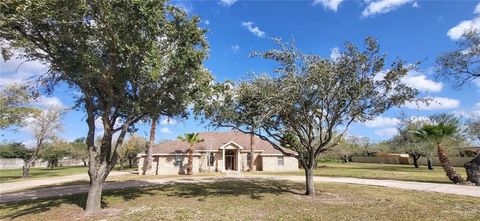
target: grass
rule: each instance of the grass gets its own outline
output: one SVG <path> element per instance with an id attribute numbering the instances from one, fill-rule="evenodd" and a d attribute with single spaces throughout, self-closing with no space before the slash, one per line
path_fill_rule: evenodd
<path id="1" fill-rule="evenodd" d="M 452 183 L 446 176 L 441 166 L 434 167 L 434 170 L 428 170 L 426 166 L 422 166 L 419 168 L 415 168 L 411 165 L 380 164 L 368 163 L 319 163 L 317 168 L 314 173 L 315 175 L 320 176 L 347 177 L 377 179 L 385 179 L 409 181 L 445 183 Z M 296 172 L 256 172 L 261 174 L 280 175 L 304 175 L 303 169 Z M 465 169 L 458 166 L 457 171 L 465 178 L 466 176 Z"/>
<path id="2" fill-rule="evenodd" d="M 63 167 L 57 167 L 53 169 L 43 168 L 30 168 L 30 179 L 41 178 L 72 175 L 83 173 L 87 173 L 88 168 L 81 166 L 67 166 Z M 2 169 L 0 172 L 0 183 L 12 182 L 26 180 L 21 178 L 22 173 L 22 169 Z"/>
<path id="3" fill-rule="evenodd" d="M 61 167 L 57 167 L 53 169 L 43 168 L 30 168 L 30 179 L 25 179 L 21 178 L 22 173 L 22 169 L 4 169 L 0 170 L 0 183 L 15 182 L 19 181 L 32 180 L 39 178 L 56 177 L 61 176 L 65 176 L 79 174 L 87 174 L 88 168 L 81 166 L 65 166 Z M 124 171 L 133 170 L 130 168 L 126 168 Z M 119 167 L 116 166 L 114 170 L 118 171 Z"/>
<path id="4" fill-rule="evenodd" d="M 236 220 L 480 220 L 480 205 L 477 198 L 435 193 L 410 191 L 387 188 L 357 185 L 316 183 L 317 197 L 313 198 L 302 195 L 304 187 L 299 183 L 271 181 L 219 181 L 213 183 L 179 184 L 106 191 L 102 202 L 106 210 L 96 217 L 82 217 L 82 209 L 86 196 L 85 194 L 49 199 L 28 201 L 20 203 L 0 204 L 0 219 L 11 220 L 63 220 L 67 217 L 71 220 L 95 220 L 99 219 L 120 220 L 223 220 L 231 219 Z"/>

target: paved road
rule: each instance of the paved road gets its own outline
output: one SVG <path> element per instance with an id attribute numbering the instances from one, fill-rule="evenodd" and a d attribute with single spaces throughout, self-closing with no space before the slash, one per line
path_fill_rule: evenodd
<path id="1" fill-rule="evenodd" d="M 449 184 L 443 184 L 419 182 L 401 181 L 388 180 L 366 179 L 339 177 L 322 177 L 316 176 L 314 179 L 315 182 L 327 182 L 342 183 L 366 185 L 379 186 L 403 189 L 431 192 L 435 192 L 467 196 L 480 197 L 480 187 Z M 280 180 L 284 180 L 296 182 L 304 182 L 304 177 L 300 176 L 248 175 L 250 176 L 208 177 L 178 177 L 158 179 L 113 182 L 104 184 L 104 190 L 119 189 L 123 188 L 149 186 L 176 183 L 191 183 L 212 182 L 224 180 L 249 179 Z M 74 185 L 70 186 L 60 186 L 40 188 L 31 190 L 26 190 L 19 192 L 4 193 L 0 195 L 0 203 L 14 202 L 35 199 L 69 195 L 88 192 L 88 185 Z"/>
<path id="2" fill-rule="evenodd" d="M 402 189 L 422 191 L 443 193 L 476 197 L 480 197 L 480 187 L 476 186 L 472 186 L 451 184 L 444 184 L 423 182 L 403 181 L 391 180 L 369 179 L 354 178 L 342 177 L 329 177 L 315 176 L 314 179 L 315 182 L 322 182 L 356 184 L 387 187 L 396 188 Z M 270 176 L 263 175 L 259 176 L 254 176 L 254 177 L 283 180 L 288 180 L 298 182 L 305 182 L 305 178 L 302 176 Z"/>

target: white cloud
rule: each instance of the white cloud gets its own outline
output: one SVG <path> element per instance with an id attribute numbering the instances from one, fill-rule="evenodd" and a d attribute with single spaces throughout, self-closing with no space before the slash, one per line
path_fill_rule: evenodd
<path id="1" fill-rule="evenodd" d="M 418 90 L 426 92 L 439 92 L 441 91 L 443 87 L 443 83 L 442 82 L 438 82 L 427 79 L 427 76 L 416 71 L 412 70 L 413 71 L 410 71 L 406 77 L 402 79 L 402 82 L 406 84 L 411 87 L 415 88 Z"/>
<path id="2" fill-rule="evenodd" d="M 340 56 L 340 52 L 338 47 L 335 47 L 331 49 L 330 59 L 334 61 L 338 59 Z"/>
<path id="3" fill-rule="evenodd" d="M 206 25 L 210 25 L 210 21 L 208 20 L 204 20 L 204 24 Z"/>
<path id="4" fill-rule="evenodd" d="M 176 123 L 176 121 L 174 119 L 166 118 L 164 119 L 159 123 L 162 125 L 175 125 Z"/>
<path id="5" fill-rule="evenodd" d="M 371 16 L 378 14 L 387 13 L 398 8 L 399 7 L 405 4 L 412 2 L 412 0 L 376 0 L 372 1 L 369 1 L 367 6 L 362 12 L 362 17 L 366 17 Z"/>
<path id="6" fill-rule="evenodd" d="M 473 80 L 473 82 L 476 86 L 480 88 L 480 78 L 477 78 Z"/>
<path id="7" fill-rule="evenodd" d="M 160 131 L 161 133 L 170 134 L 172 133 L 169 128 L 165 127 L 161 128 Z"/>
<path id="8" fill-rule="evenodd" d="M 242 26 L 247 28 L 249 32 L 250 32 L 255 35 L 259 37 L 263 37 L 265 36 L 265 32 L 260 30 L 259 27 L 252 25 L 255 23 L 248 21 L 250 22 L 242 22 Z"/>
<path id="9" fill-rule="evenodd" d="M 404 105 L 406 107 L 411 109 L 426 110 L 437 110 L 452 109 L 456 108 L 460 105 L 460 101 L 454 99 L 443 97 L 430 97 L 431 100 L 428 102 L 409 102 Z"/>
<path id="10" fill-rule="evenodd" d="M 474 14 L 478 15 L 471 20 L 466 20 L 462 21 L 458 24 L 450 29 L 447 33 L 447 34 L 452 40 L 456 40 L 460 39 L 465 31 L 472 29 L 476 29 L 480 30 L 480 3 L 478 3 L 475 8 L 474 10 Z"/>
<path id="11" fill-rule="evenodd" d="M 313 5 L 316 5 L 321 4 L 325 9 L 329 9 L 336 12 L 338 10 L 338 6 L 344 1 L 342 0 L 314 0 L 313 3 Z"/>
<path id="12" fill-rule="evenodd" d="M 396 128 L 384 128 L 382 129 L 376 130 L 373 132 L 377 135 L 384 137 L 391 137 L 397 134 L 398 132 Z"/>
<path id="13" fill-rule="evenodd" d="M 364 125 L 367 127 L 373 128 L 384 127 L 389 127 L 396 126 L 399 122 L 400 124 L 400 120 L 396 118 L 392 118 L 381 116 L 377 116 L 379 117 L 376 117 L 372 120 L 364 122 Z"/>
<path id="14" fill-rule="evenodd" d="M 419 4 L 417 3 L 419 2 L 414 2 L 412 5 L 412 7 L 416 8 L 420 8 Z"/>
<path id="15" fill-rule="evenodd" d="M 442 82 L 438 82 L 428 79 L 427 75 L 424 74 L 414 70 L 412 70 L 408 72 L 408 74 L 401 81 L 405 84 L 418 90 L 424 92 L 440 92 L 443 88 L 443 84 Z M 389 70 L 386 70 L 379 72 L 374 76 L 374 80 L 377 81 L 383 80 L 385 75 Z"/>
<path id="16" fill-rule="evenodd" d="M 41 95 L 36 104 L 44 108 L 53 108 L 64 109 L 65 107 L 65 106 L 61 100 L 57 97 L 48 97 Z"/>
<path id="17" fill-rule="evenodd" d="M 240 47 L 239 45 L 232 45 L 231 48 L 233 52 L 233 53 L 237 53 L 239 51 Z"/>
<path id="18" fill-rule="evenodd" d="M 465 31 L 472 29 L 479 29 L 480 31 L 480 17 L 477 17 L 471 20 L 466 20 L 461 22 L 457 25 L 451 28 L 447 33 L 447 34 L 452 40 L 456 40 L 460 39 Z"/>
<path id="19" fill-rule="evenodd" d="M 26 81 L 34 79 L 42 74 L 46 73 L 48 70 L 48 66 L 45 65 L 38 61 L 27 61 L 23 59 L 16 58 L 17 54 L 13 54 L 15 55 L 9 60 L 5 61 L 1 55 L 0 58 L 0 86 L 4 86 L 9 84 L 22 83 L 26 83 Z"/>
<path id="20" fill-rule="evenodd" d="M 221 4 L 225 6 L 230 6 L 234 4 L 234 3 L 238 1 L 236 0 L 220 0 Z"/>
<path id="21" fill-rule="evenodd" d="M 187 1 L 183 1 L 177 0 L 179 1 L 172 1 L 173 5 L 174 5 L 179 8 L 183 10 L 188 14 L 190 14 L 193 10 L 193 6 L 191 2 Z"/>
<path id="22" fill-rule="evenodd" d="M 421 116 L 411 116 L 409 119 L 413 122 L 424 122 L 424 123 L 426 122 L 431 123 L 431 121 L 429 117 Z"/>

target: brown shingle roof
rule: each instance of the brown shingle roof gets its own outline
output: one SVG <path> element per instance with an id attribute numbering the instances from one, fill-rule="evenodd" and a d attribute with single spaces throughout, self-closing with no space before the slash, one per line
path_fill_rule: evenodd
<path id="1" fill-rule="evenodd" d="M 230 131 L 226 132 L 203 132 L 199 133 L 199 137 L 205 141 L 198 143 L 195 147 L 195 153 L 199 150 L 218 150 L 222 146 L 232 141 L 239 145 L 248 150 L 250 146 L 250 135 L 237 131 Z M 181 152 L 186 154 L 188 147 L 188 143 L 183 141 L 177 140 L 171 140 L 173 141 L 168 141 L 155 145 L 152 149 L 152 154 L 168 154 Z M 259 137 L 255 136 L 254 138 L 255 146 L 255 150 L 263 150 L 262 154 L 281 154 L 281 152 L 275 149 L 271 144 L 266 141 L 260 139 Z M 292 152 L 287 150 L 285 151 Z"/>

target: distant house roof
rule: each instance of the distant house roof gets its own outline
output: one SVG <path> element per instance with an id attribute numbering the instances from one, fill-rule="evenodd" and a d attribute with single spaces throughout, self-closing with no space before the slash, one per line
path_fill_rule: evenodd
<path id="1" fill-rule="evenodd" d="M 199 133 L 199 137 L 205 141 L 196 144 L 195 148 L 195 152 L 210 150 L 215 151 L 226 144 L 231 143 L 235 145 L 240 145 L 245 150 L 249 150 L 250 146 L 250 135 L 237 131 L 230 131 L 226 132 L 203 132 Z M 182 141 L 178 140 L 171 140 L 173 141 L 168 141 L 155 145 L 152 149 L 152 154 L 163 154 L 186 153 L 189 146 L 187 142 Z M 254 149 L 257 151 L 262 151 L 262 154 L 281 154 L 281 152 L 277 150 L 268 142 L 261 139 L 256 135 L 254 138 Z M 285 149 L 288 152 L 292 152 L 292 151 Z"/>

